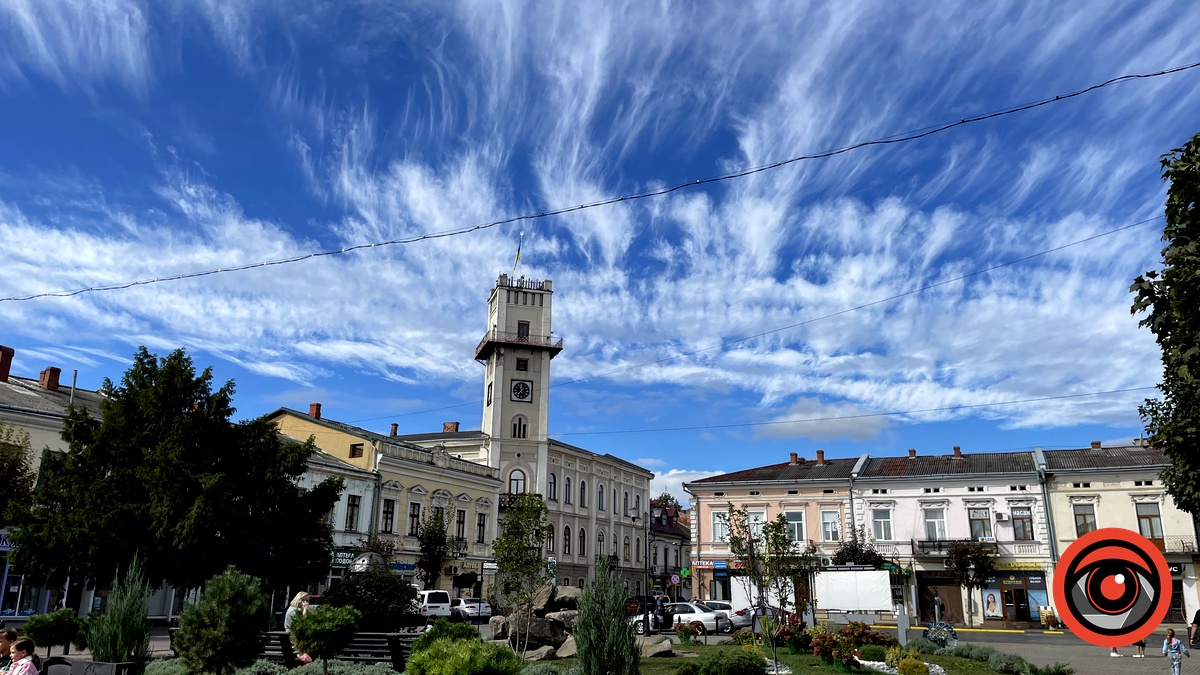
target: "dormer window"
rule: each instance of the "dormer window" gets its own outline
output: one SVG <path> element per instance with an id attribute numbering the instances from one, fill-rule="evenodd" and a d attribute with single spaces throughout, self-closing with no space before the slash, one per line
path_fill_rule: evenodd
<path id="1" fill-rule="evenodd" d="M 356 443 L 350 445 L 349 452 L 349 458 L 359 458 L 363 457 L 364 453 L 364 443 Z"/>

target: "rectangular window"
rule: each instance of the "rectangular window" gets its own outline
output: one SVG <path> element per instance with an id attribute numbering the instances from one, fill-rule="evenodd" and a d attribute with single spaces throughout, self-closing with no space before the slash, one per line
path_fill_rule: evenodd
<path id="1" fill-rule="evenodd" d="M 1140 535 L 1149 539 L 1163 539 L 1163 531 L 1158 503 L 1138 503 L 1136 506 Z"/>
<path id="2" fill-rule="evenodd" d="M 476 543 L 486 543 L 487 525 L 488 515 L 484 513 L 477 514 L 476 535 Z"/>
<path id="3" fill-rule="evenodd" d="M 892 530 L 891 513 L 890 509 L 873 509 L 872 513 L 874 537 L 876 541 L 892 541 Z"/>
<path id="4" fill-rule="evenodd" d="M 803 511 L 786 512 L 788 528 L 788 533 L 793 542 L 803 542 L 807 539 L 806 535 L 804 513 Z"/>
<path id="5" fill-rule="evenodd" d="M 889 490 L 888 488 L 872 488 L 872 494 L 888 494 Z"/>
<path id="6" fill-rule="evenodd" d="M 529 360 L 524 358 L 517 358 L 516 361 L 516 371 L 528 371 Z"/>
<path id="7" fill-rule="evenodd" d="M 355 495 L 348 495 L 345 525 L 345 531 L 349 532 L 353 532 L 357 531 L 358 521 L 361 502 L 361 496 Z"/>
<path id="8" fill-rule="evenodd" d="M 968 486 L 968 492 L 985 492 L 985 487 L 983 486 Z"/>
<path id="9" fill-rule="evenodd" d="M 351 458 L 359 458 L 363 457 L 364 451 L 364 443 L 356 443 L 350 445 L 349 456 Z"/>
<path id="10" fill-rule="evenodd" d="M 765 523 L 765 512 L 757 511 L 747 513 L 747 528 L 751 537 L 761 540 L 763 527 Z"/>
<path id="11" fill-rule="evenodd" d="M 530 326 L 529 322 L 522 321 L 518 323 L 518 327 L 517 334 L 518 340 L 524 341 L 528 339 L 529 335 L 529 330 Z"/>
<path id="12" fill-rule="evenodd" d="M 492 401 L 493 393 L 493 383 L 488 383 L 487 387 L 486 398 L 486 405 L 491 405 Z"/>
<path id="13" fill-rule="evenodd" d="M 947 536 L 944 509 L 924 509 L 925 529 L 926 540 L 945 540 Z"/>
<path id="14" fill-rule="evenodd" d="M 455 530 L 455 536 L 461 539 L 465 539 L 466 518 L 467 512 L 464 510 L 460 509 L 456 511 Z"/>
<path id="15" fill-rule="evenodd" d="M 1073 504 L 1073 511 L 1077 538 L 1097 529 L 1097 523 L 1095 513 L 1095 509 L 1093 504 Z"/>
<path id="16" fill-rule="evenodd" d="M 728 530 L 727 513 L 723 512 L 713 512 L 712 516 L 713 542 L 728 542 Z"/>
<path id="17" fill-rule="evenodd" d="M 433 515 L 435 522 L 441 522 L 444 528 L 448 523 L 446 516 L 446 511 L 444 507 L 434 507 L 434 513 Z"/>
<path id="18" fill-rule="evenodd" d="M 841 537 L 840 515 L 838 511 L 821 511 L 822 529 L 822 539 L 826 542 L 835 542 L 840 541 Z"/>
<path id="19" fill-rule="evenodd" d="M 968 513 L 970 525 L 971 537 L 976 540 L 987 538 L 992 538 L 992 529 L 989 509 L 976 509 L 968 509 Z"/>
<path id="20" fill-rule="evenodd" d="M 383 508 L 381 528 L 383 533 L 390 534 L 394 533 L 395 519 L 395 499 L 383 499 Z"/>
<path id="21" fill-rule="evenodd" d="M 926 494 L 941 493 L 941 488 L 939 487 L 924 487 L 922 492 Z"/>
<path id="22" fill-rule="evenodd" d="M 1019 541 L 1033 541 L 1033 530 L 1032 513 L 1030 507 L 1014 507 L 1011 514 L 1012 518 L 1014 534 L 1014 540 Z"/>
<path id="23" fill-rule="evenodd" d="M 410 505 L 408 524 L 408 536 L 417 536 L 419 533 L 421 509 L 421 504 L 413 501 Z"/>

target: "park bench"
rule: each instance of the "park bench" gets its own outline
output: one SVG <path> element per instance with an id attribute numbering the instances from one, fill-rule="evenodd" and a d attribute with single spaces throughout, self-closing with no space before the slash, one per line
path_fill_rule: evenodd
<path id="1" fill-rule="evenodd" d="M 350 644 L 331 658 L 338 660 L 360 663 L 386 663 L 398 672 L 403 672 L 413 643 L 421 633 L 360 633 L 355 634 Z M 287 632 L 281 631 L 274 631 L 264 634 L 264 642 L 259 654 L 259 658 L 281 664 L 290 669 L 301 665 L 294 650 Z"/>

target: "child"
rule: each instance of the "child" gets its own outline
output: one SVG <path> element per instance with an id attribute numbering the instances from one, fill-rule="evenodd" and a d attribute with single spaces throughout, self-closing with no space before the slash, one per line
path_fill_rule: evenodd
<path id="1" fill-rule="evenodd" d="M 1132 645 L 1136 648 L 1136 652 L 1133 656 L 1133 658 L 1145 658 L 1145 650 L 1146 644 L 1144 639 L 1142 639 L 1136 642 Z"/>
<path id="2" fill-rule="evenodd" d="M 1169 658 L 1171 666 L 1172 675 L 1180 675 L 1182 654 L 1190 657 L 1190 653 L 1186 644 L 1182 641 L 1176 638 L 1174 629 L 1168 629 L 1167 633 L 1167 637 L 1164 641 L 1162 649 L 1162 653 Z"/>

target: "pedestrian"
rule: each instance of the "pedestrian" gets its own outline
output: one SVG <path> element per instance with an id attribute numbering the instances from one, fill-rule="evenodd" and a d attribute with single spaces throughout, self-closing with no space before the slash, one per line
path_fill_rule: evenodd
<path id="1" fill-rule="evenodd" d="M 1136 648 L 1136 652 L 1133 656 L 1133 658 L 1145 658 L 1145 650 L 1146 644 L 1144 638 L 1132 644 Z"/>
<path id="2" fill-rule="evenodd" d="M 1189 638 L 1190 646 L 1194 648 L 1200 647 L 1198 643 L 1200 628 L 1200 609 L 1197 609 L 1193 617 L 1190 627 Z"/>
<path id="3" fill-rule="evenodd" d="M 27 638 L 21 638 L 11 644 L 10 653 L 12 663 L 8 670 L 6 675 L 38 675 L 40 668 L 40 660 L 35 653 L 36 647 L 33 641 Z"/>
<path id="4" fill-rule="evenodd" d="M 1163 655 L 1168 657 L 1170 661 L 1172 675 L 1180 675 L 1182 656 L 1187 655 L 1190 659 L 1190 653 L 1186 644 L 1182 641 L 1176 638 L 1174 629 L 1167 629 L 1167 636 L 1164 640 L 1162 651 Z"/>
<path id="5" fill-rule="evenodd" d="M 292 623 L 296 615 L 301 614 L 307 614 L 310 596 L 307 592 L 300 591 L 296 594 L 290 604 L 285 614 L 283 625 L 285 631 L 290 631 Z"/>
<path id="6" fill-rule="evenodd" d="M 1116 646 L 1112 647 L 1110 653 L 1110 657 L 1120 657 L 1121 655 L 1117 650 Z"/>
<path id="7" fill-rule="evenodd" d="M 11 648 L 13 644 L 18 638 L 18 634 L 15 629 L 7 628 L 0 628 L 0 674 L 5 673 L 12 663 L 11 654 Z"/>

